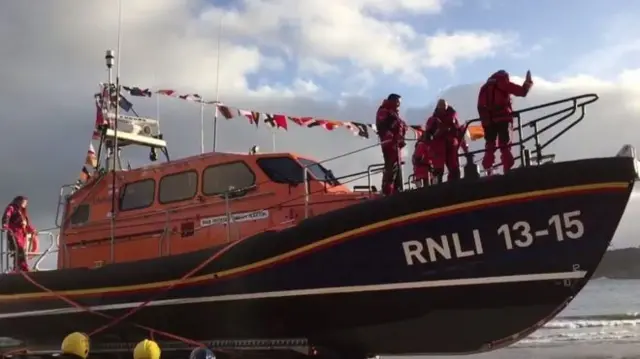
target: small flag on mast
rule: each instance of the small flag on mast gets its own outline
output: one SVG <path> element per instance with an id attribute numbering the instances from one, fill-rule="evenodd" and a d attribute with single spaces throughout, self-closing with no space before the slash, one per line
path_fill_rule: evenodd
<path id="1" fill-rule="evenodd" d="M 97 159 L 95 151 L 91 142 L 89 148 L 86 155 L 85 162 L 80 173 L 79 178 L 77 182 L 78 185 L 83 185 L 87 183 L 91 178 L 95 168 L 97 167 Z"/>

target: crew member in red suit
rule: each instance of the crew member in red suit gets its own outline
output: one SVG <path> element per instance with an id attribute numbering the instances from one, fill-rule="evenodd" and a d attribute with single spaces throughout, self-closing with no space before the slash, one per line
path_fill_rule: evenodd
<path id="1" fill-rule="evenodd" d="M 416 142 L 412 160 L 414 171 L 414 179 L 417 186 L 419 188 L 427 186 L 431 184 L 432 171 L 431 156 L 429 144 L 429 140 L 430 140 L 425 132 Z"/>
<path id="2" fill-rule="evenodd" d="M 402 181 L 400 167 L 400 151 L 405 145 L 405 136 L 407 125 L 399 115 L 399 109 L 401 101 L 401 96 L 397 94 L 390 94 L 377 110 L 376 119 L 377 132 L 380 140 L 384 161 L 384 166 L 382 184 L 382 194 L 389 195 L 402 187 Z"/>
<path id="3" fill-rule="evenodd" d="M 478 110 L 479 114 L 485 134 L 485 154 L 482 163 L 484 169 L 490 174 L 495 161 L 496 141 L 501 153 L 501 160 L 503 167 L 505 173 L 511 169 L 514 164 L 514 158 L 511 152 L 511 140 L 510 132 L 512 128 L 513 118 L 513 114 L 511 95 L 522 97 L 526 97 L 533 84 L 530 71 L 527 71 L 526 78 L 522 86 L 511 82 L 509 78 L 509 74 L 504 70 L 500 70 L 490 76 L 486 83 L 480 88 L 478 99 Z"/>
<path id="4" fill-rule="evenodd" d="M 27 210 L 28 199 L 23 196 L 16 196 L 13 200 L 6 208 L 2 217 L 2 227 L 6 232 L 9 250 L 14 252 L 16 264 L 14 269 L 17 271 L 29 271 L 27 259 L 27 250 L 28 234 L 35 235 L 35 229 L 31 226 Z"/>
<path id="5" fill-rule="evenodd" d="M 463 134 L 464 127 L 459 123 L 455 109 L 447 104 L 444 99 L 440 99 L 432 116 L 428 118 L 425 129 L 425 134 L 431 138 L 430 146 L 432 153 L 432 162 L 435 175 L 439 184 L 442 181 L 445 165 L 448 172 L 447 180 L 450 181 L 460 179 L 460 164 L 458 152 L 458 147 L 462 148 L 467 157 L 467 161 L 473 161 L 472 157 L 469 153 L 467 144 Z"/>

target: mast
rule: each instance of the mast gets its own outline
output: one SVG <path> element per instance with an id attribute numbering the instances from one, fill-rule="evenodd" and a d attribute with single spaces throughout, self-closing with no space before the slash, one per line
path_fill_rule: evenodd
<path id="1" fill-rule="evenodd" d="M 213 122 L 213 152 L 216 152 L 217 136 L 217 122 L 219 113 L 218 109 L 219 95 L 220 69 L 220 59 L 221 39 L 223 27 L 223 21 L 224 15 L 221 15 L 219 26 L 218 38 L 217 39 L 217 53 L 216 76 L 216 86 L 215 91 L 216 97 L 215 110 Z"/>
<path id="2" fill-rule="evenodd" d="M 200 105 L 201 103 L 200 110 L 200 127 L 201 147 L 201 154 L 203 154 L 205 150 L 204 137 L 204 101 L 201 97 L 200 100 Z"/>
<path id="3" fill-rule="evenodd" d="M 122 1 L 118 0 L 118 24 L 117 47 L 117 55 L 116 82 L 115 86 L 116 96 L 114 126 L 114 136 L 112 144 L 112 175 L 111 192 L 112 196 L 111 201 L 110 232 L 110 259 L 111 263 L 115 263 L 115 235 L 116 213 L 117 200 L 116 173 L 117 160 L 119 156 L 118 135 L 118 126 L 120 95 L 121 54 L 122 24 Z"/>
<path id="4" fill-rule="evenodd" d="M 109 96 L 110 96 L 110 90 L 112 86 L 113 82 L 114 50 L 107 50 L 105 54 L 105 61 L 108 71 L 107 87 Z M 106 106 L 106 108 L 102 107 L 101 108 L 103 119 L 106 117 L 108 121 L 108 115 L 110 112 L 110 106 L 111 106 L 109 97 L 101 99 L 101 106 Z M 101 159 L 100 155 L 104 146 L 106 151 L 110 150 L 105 146 L 107 145 L 103 146 L 104 142 L 104 136 L 105 135 L 101 134 L 98 151 L 97 163 L 99 167 L 100 165 Z M 109 158 L 107 153 L 105 165 L 108 169 L 108 160 Z M 100 90 L 103 96 L 105 92 L 104 86 Z"/>

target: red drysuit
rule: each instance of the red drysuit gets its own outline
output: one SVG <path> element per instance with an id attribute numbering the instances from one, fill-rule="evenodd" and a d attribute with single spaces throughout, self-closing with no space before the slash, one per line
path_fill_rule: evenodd
<path id="1" fill-rule="evenodd" d="M 466 154 L 469 150 L 462 134 L 463 128 L 458 121 L 455 109 L 441 100 L 433 114 L 427 121 L 425 129 L 425 133 L 432 138 L 430 144 L 432 155 L 432 162 L 434 170 L 439 182 L 441 182 L 445 166 L 447 167 L 448 173 L 447 179 L 450 181 L 460 179 L 460 163 L 458 155 L 458 148 L 461 146 Z"/>
<path id="2" fill-rule="evenodd" d="M 429 144 L 426 137 L 422 136 L 416 143 L 416 144 L 412 158 L 414 173 L 415 182 L 422 185 L 420 186 L 425 186 L 431 183 L 432 170 L 431 155 Z"/>
<path id="3" fill-rule="evenodd" d="M 478 110 L 485 134 L 485 155 L 483 159 L 482 164 L 485 170 L 490 173 L 495 160 L 496 141 L 501 153 L 501 161 L 505 173 L 514 165 L 514 158 L 511 152 L 511 139 L 510 133 L 513 121 L 511 95 L 525 97 L 533 84 L 530 73 L 528 71 L 526 79 L 522 86 L 510 82 L 508 73 L 502 69 L 492 75 L 480 89 L 478 97 Z"/>
<path id="4" fill-rule="evenodd" d="M 22 196 L 17 196 L 6 208 L 2 217 L 2 227 L 5 231 L 9 249 L 14 251 L 16 263 L 14 270 L 18 271 L 29 271 L 27 259 L 27 234 L 35 234 L 35 230 L 30 224 L 26 207 L 26 198 Z"/>
<path id="5" fill-rule="evenodd" d="M 400 95 L 391 94 L 381 105 L 377 111 L 376 118 L 376 125 L 384 160 L 384 167 L 382 183 L 382 194 L 389 195 L 393 193 L 398 189 L 402 187 L 402 179 L 400 173 L 400 159 L 399 152 L 405 145 L 404 137 L 406 132 L 406 124 L 400 117 L 398 113 L 400 102 Z"/>

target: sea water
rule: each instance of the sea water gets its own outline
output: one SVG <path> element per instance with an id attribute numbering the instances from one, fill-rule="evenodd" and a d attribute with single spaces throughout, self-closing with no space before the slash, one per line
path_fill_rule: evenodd
<path id="1" fill-rule="evenodd" d="M 597 279 L 591 281 L 562 313 L 542 328 L 525 339 L 509 347 L 491 352 L 481 354 L 461 356 L 436 356 L 423 358 L 453 359 L 457 358 L 480 359 L 527 359 L 531 358 L 564 359 L 574 358 L 595 359 L 640 359 L 640 280 L 619 280 Z"/>

